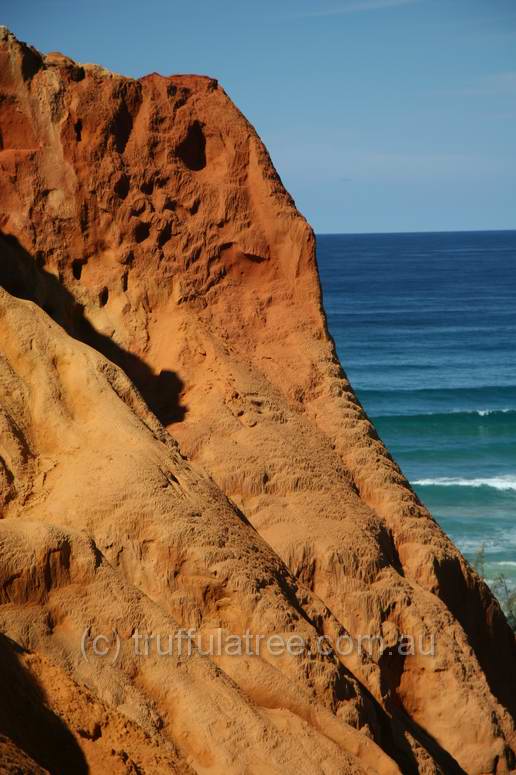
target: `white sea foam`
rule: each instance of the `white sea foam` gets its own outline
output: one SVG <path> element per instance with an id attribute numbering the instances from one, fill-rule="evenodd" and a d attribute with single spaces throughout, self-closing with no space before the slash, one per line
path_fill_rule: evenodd
<path id="1" fill-rule="evenodd" d="M 516 475 L 506 475 L 504 476 L 490 477 L 482 478 L 482 477 L 470 479 L 458 477 L 440 477 L 415 480 L 411 484 L 422 486 L 448 486 L 471 487 L 475 488 L 482 487 L 490 487 L 497 490 L 502 491 L 516 490 Z"/>
<path id="2" fill-rule="evenodd" d="M 405 414 L 397 414 L 393 412 L 392 414 L 371 414 L 372 419 L 381 421 L 388 420 L 399 420 L 423 418 L 453 418 L 457 416 L 478 417 L 485 417 L 506 414 L 516 414 L 516 408 L 503 408 L 499 409 L 452 409 L 448 411 L 443 410 L 416 412 Z"/>
<path id="3" fill-rule="evenodd" d="M 443 412 L 443 414 L 447 414 L 452 415 L 456 414 L 467 415 L 476 415 L 482 417 L 495 415 L 502 414 L 516 414 L 516 409 L 512 408 L 497 408 L 493 409 L 454 409 L 449 412 Z M 430 412 L 429 415 L 436 414 L 442 414 L 439 412 Z"/>
<path id="4" fill-rule="evenodd" d="M 482 417 L 500 413 L 505 414 L 514 412 L 514 410 L 507 408 L 502 409 L 494 409 L 478 410 L 472 413 L 475 413 Z"/>

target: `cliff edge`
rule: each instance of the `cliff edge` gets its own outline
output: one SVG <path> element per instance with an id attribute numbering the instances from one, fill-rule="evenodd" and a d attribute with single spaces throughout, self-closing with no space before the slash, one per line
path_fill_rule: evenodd
<path id="1" fill-rule="evenodd" d="M 56 53 L 43 55 L 0 28 L 0 646 L 4 666 L 0 704 L 0 762 L 4 772 L 105 772 L 124 773 L 508 773 L 515 767 L 516 653 L 514 638 L 494 597 L 419 501 L 363 411 L 337 359 L 323 311 L 313 233 L 282 184 L 256 132 L 213 78 L 190 75 L 129 79 Z M 297 639 L 297 651 L 266 648 L 244 653 L 204 647 L 216 639 Z M 194 647 L 164 654 L 156 650 L 156 636 L 195 631 Z M 362 650 L 363 637 L 389 647 Z"/>

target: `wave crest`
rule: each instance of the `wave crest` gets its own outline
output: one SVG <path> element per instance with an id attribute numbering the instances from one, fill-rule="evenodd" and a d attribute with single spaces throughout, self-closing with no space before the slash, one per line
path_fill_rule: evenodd
<path id="1" fill-rule="evenodd" d="M 458 420 L 462 418 L 485 417 L 495 417 L 511 415 L 516 415 L 516 409 L 512 408 L 502 408 L 504 409 L 453 410 L 446 412 L 437 411 L 433 412 L 429 411 L 409 414 L 398 414 L 370 415 L 374 421 L 379 421 L 416 420 L 420 419 L 427 420 L 436 420 L 440 419 L 447 420 Z"/>
<path id="2" fill-rule="evenodd" d="M 413 486 L 428 486 L 449 487 L 453 486 L 460 487 L 474 487 L 472 488 L 487 487 L 501 491 L 516 490 L 516 475 L 503 475 L 505 476 L 483 477 L 469 479 L 460 477 L 442 477 L 421 479 L 412 481 Z"/>

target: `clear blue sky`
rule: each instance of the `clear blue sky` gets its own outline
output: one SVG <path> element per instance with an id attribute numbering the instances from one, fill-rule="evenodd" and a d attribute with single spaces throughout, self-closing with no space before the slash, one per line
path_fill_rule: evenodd
<path id="1" fill-rule="evenodd" d="M 83 62 L 97 62 L 115 71 L 136 77 L 154 70 L 162 73 L 195 72 L 215 76 L 261 134 L 283 180 L 299 207 L 318 232 L 361 232 L 516 228 L 516 0 L 255 0 L 181 0 L 1 0 L 0 20 L 19 37 L 44 51 L 59 50 Z"/>

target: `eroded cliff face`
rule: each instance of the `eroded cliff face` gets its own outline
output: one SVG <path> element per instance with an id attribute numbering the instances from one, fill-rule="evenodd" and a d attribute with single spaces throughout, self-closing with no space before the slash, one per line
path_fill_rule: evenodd
<path id="1" fill-rule="evenodd" d="M 284 189 L 257 134 L 213 79 L 197 76 L 124 78 L 92 65 L 79 65 L 60 54 L 40 55 L 4 30 L 0 35 L 0 491 L 0 622 L 5 686 L 0 703 L 0 757 L 7 771 L 102 772 L 113 772 L 357 773 L 505 773 L 514 766 L 515 641 L 492 595 L 415 496 L 361 408 L 337 360 L 322 311 L 313 234 Z M 203 635 L 300 636 L 302 653 L 227 656 L 200 651 L 172 656 L 136 655 L 126 646 L 135 632 L 167 634 L 191 627 Z M 380 636 L 394 644 L 399 635 L 434 644 L 434 653 L 339 653 L 318 647 L 323 635 L 332 643 L 343 637 Z M 118 633 L 122 643 L 120 658 L 83 657 L 80 643 L 86 635 Z M 20 715 L 30 700 L 31 725 L 9 712 L 15 696 Z"/>

